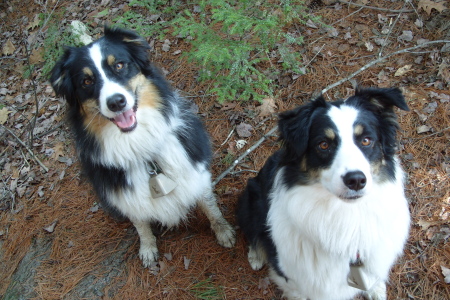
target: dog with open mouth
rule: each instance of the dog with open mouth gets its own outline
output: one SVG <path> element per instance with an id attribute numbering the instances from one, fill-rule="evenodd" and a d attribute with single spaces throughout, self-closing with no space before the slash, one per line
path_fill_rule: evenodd
<path id="1" fill-rule="evenodd" d="M 161 73 L 149 60 L 149 46 L 145 39 L 133 32 L 123 29 L 106 27 L 103 37 L 84 47 L 69 47 L 53 68 L 50 80 L 56 94 L 67 100 L 68 119 L 74 133 L 78 155 L 84 171 L 91 183 L 103 207 L 110 213 L 128 218 L 135 226 L 140 238 L 139 254 L 144 266 L 148 266 L 158 258 L 157 242 L 150 226 L 152 222 L 158 222 L 165 226 L 172 227 L 187 219 L 188 213 L 198 204 L 210 221 L 219 244 L 225 247 L 232 247 L 235 242 L 235 231 L 222 216 L 213 193 L 210 174 L 211 150 L 208 135 L 200 120 L 190 109 L 190 103 L 173 90 Z"/>

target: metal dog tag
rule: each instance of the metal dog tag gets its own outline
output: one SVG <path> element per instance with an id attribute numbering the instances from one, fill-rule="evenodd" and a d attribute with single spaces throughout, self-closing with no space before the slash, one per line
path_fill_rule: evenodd
<path id="1" fill-rule="evenodd" d="M 363 268 L 363 264 L 351 264 L 350 267 L 350 272 L 347 279 L 348 285 L 355 288 L 365 291 L 369 291 L 377 282 L 378 278 L 370 276 L 368 276 L 365 272 Z"/>
<path id="2" fill-rule="evenodd" d="M 164 196 L 168 194 L 173 190 L 174 190 L 177 185 L 174 181 L 169 178 L 162 173 L 160 173 L 155 175 L 151 175 L 150 182 L 150 186 L 151 194 L 153 198 L 156 198 Z"/>

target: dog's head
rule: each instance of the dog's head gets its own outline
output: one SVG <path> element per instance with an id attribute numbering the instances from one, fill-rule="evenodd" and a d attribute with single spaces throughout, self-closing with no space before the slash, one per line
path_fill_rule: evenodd
<path id="1" fill-rule="evenodd" d="M 302 185 L 319 183 L 330 192 L 344 200 L 352 200 L 364 196 L 371 188 L 374 182 L 380 183 L 387 180 L 395 180 L 395 163 L 397 120 L 394 110 L 394 105 L 406 111 L 408 107 L 400 90 L 395 88 L 385 89 L 367 88 L 369 89 L 357 89 L 356 94 L 346 100 L 327 103 L 322 96 L 305 105 L 281 114 L 279 122 L 280 138 L 283 142 L 282 165 L 286 167 L 285 182 L 289 185 L 302 184 Z"/>
<path id="2" fill-rule="evenodd" d="M 103 37 L 86 46 L 77 48 L 73 47 L 67 48 L 63 56 L 56 64 L 52 72 L 50 80 L 57 95 L 65 98 L 72 109 L 82 114 L 87 128 L 104 125 L 111 121 L 123 132 L 131 131 L 137 126 L 136 113 L 138 102 L 147 101 L 147 105 L 153 106 L 157 105 L 157 93 L 147 79 L 154 71 L 150 66 L 148 55 L 149 44 L 143 38 L 132 32 L 117 28 L 106 28 Z"/>

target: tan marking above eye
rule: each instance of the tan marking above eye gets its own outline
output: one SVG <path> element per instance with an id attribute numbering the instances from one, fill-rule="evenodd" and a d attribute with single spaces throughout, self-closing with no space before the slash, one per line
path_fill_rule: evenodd
<path id="1" fill-rule="evenodd" d="M 114 56 L 112 55 L 108 55 L 107 60 L 108 64 L 111 66 L 113 66 L 116 60 Z"/>
<path id="2" fill-rule="evenodd" d="M 354 134 L 358 136 L 362 134 L 364 131 L 364 127 L 361 125 L 356 125 L 354 128 Z"/>
<path id="3" fill-rule="evenodd" d="M 86 67 L 84 67 L 83 70 L 82 70 L 84 74 L 89 76 L 93 76 L 93 72 L 90 68 Z"/>
<path id="4" fill-rule="evenodd" d="M 334 131 L 332 131 L 334 130 L 330 128 L 326 128 L 325 131 L 325 136 L 329 138 L 330 139 L 334 140 L 336 135 Z"/>

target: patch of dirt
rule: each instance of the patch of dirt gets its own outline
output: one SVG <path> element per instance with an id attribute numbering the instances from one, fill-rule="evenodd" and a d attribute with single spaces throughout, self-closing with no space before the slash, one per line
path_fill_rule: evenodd
<path id="1" fill-rule="evenodd" d="M 36 13 L 52 10 L 52 3 L 13 1 L 1 1 L 2 56 L 0 60 L 0 109 L 7 108 L 0 115 L 0 171 L 0 295 L 5 299 L 226 299 L 279 299 L 282 293 L 267 279 L 267 268 L 254 272 L 248 264 L 245 241 L 239 232 L 236 248 L 222 249 L 216 242 L 207 219 L 198 211 L 193 211 L 189 222 L 174 229 L 156 228 L 161 257 L 158 264 L 149 269 L 143 268 L 138 257 L 138 237 L 131 223 L 114 220 L 98 208 L 95 195 L 82 177 L 69 130 L 64 122 L 64 101 L 55 97 L 48 82 L 37 71 L 32 79 L 23 80 L 23 68 L 28 63 L 24 46 L 33 38 L 42 43 L 46 29 L 32 26 Z M 221 105 L 206 91 L 210 83 L 199 84 L 196 80 L 198 68 L 173 52 L 179 50 L 183 52 L 191 47 L 183 40 L 172 38 L 170 52 L 163 51 L 164 41 L 148 38 L 153 43 L 152 58 L 166 73 L 172 84 L 195 103 L 211 137 L 214 153 L 213 178 L 217 177 L 276 124 L 276 114 L 306 102 L 326 87 L 348 76 L 379 57 L 429 41 L 449 39 L 449 10 L 438 10 L 442 5 L 448 7 L 446 1 L 433 0 L 424 8 L 424 1 L 407 1 L 362 0 L 355 3 L 360 6 L 316 0 L 311 6 L 314 14 L 322 16 L 329 29 L 314 28 L 313 24 L 293 24 L 294 29 L 305 36 L 305 44 L 297 49 L 302 55 L 308 74 L 298 75 L 285 72 L 276 79 L 279 89 L 273 100 L 263 103 L 230 101 Z M 365 86 L 402 87 L 411 112 L 398 111 L 401 126 L 399 154 L 408 177 L 406 189 L 412 217 L 411 233 L 403 255 L 392 270 L 388 287 L 389 299 L 447 300 L 450 292 L 442 267 L 450 269 L 450 185 L 449 181 L 450 163 L 450 67 L 449 43 L 440 43 L 394 55 L 365 69 L 357 75 L 325 93 L 326 99 L 344 98 L 352 93 L 355 82 Z M 215 186 L 220 206 L 226 218 L 233 224 L 236 201 L 248 178 L 261 168 L 268 156 L 279 147 L 276 135 L 272 135 L 246 157 Z M 97 1 L 59 2 L 55 10 L 64 14 L 65 20 L 61 26 L 67 26 L 69 20 L 93 21 L 94 12 L 102 12 L 105 7 L 125 9 L 125 1 Z M 33 141 L 30 146 L 30 122 L 36 114 L 36 101 L 39 105 Z M 112 23 L 112 15 L 94 19 L 97 24 Z M 49 170 L 44 171 L 37 159 Z M 35 154 L 33 158 L 27 148 Z"/>

